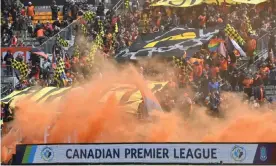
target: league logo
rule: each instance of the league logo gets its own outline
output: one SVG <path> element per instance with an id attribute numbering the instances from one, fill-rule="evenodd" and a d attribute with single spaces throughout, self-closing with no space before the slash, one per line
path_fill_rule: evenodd
<path id="1" fill-rule="evenodd" d="M 233 158 L 236 162 L 237 161 L 241 162 L 245 160 L 246 156 L 246 152 L 244 148 L 240 146 L 235 145 L 232 149 L 231 154 L 232 160 Z"/>
<path id="2" fill-rule="evenodd" d="M 266 161 L 267 159 L 267 152 L 265 147 L 263 145 L 260 149 L 260 160 L 262 161 Z"/>
<path id="3" fill-rule="evenodd" d="M 44 161 L 48 161 L 48 162 L 52 160 L 54 157 L 54 150 L 53 152 L 52 148 L 48 147 L 46 147 L 42 149 L 41 153 L 41 157 Z"/>

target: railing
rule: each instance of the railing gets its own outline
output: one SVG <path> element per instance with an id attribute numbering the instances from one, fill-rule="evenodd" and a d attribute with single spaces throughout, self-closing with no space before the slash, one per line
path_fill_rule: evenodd
<path id="1" fill-rule="evenodd" d="M 74 27 L 80 19 L 81 17 L 76 20 L 75 20 L 67 26 L 59 31 L 58 33 L 48 39 L 39 46 L 37 47 L 41 48 L 44 52 L 48 54 L 52 53 L 52 48 L 56 41 L 56 38 L 59 36 L 66 40 L 72 40 L 72 36 L 74 35 Z"/>
<path id="2" fill-rule="evenodd" d="M 120 10 L 120 7 L 124 4 L 124 0 L 120 0 L 114 5 L 113 9 L 116 13 L 118 10 L 119 8 Z"/>
<path id="3" fill-rule="evenodd" d="M 268 46 L 270 34 L 272 32 L 275 33 L 276 33 L 276 28 L 275 28 L 271 30 L 271 32 L 268 32 L 259 38 L 258 37 L 257 44 L 257 54 L 261 55 L 267 53 L 268 51 Z"/>

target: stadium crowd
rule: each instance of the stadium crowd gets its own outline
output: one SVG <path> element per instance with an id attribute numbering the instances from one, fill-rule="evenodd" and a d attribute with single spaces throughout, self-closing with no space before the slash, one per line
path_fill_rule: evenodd
<path id="1" fill-rule="evenodd" d="M 241 57 L 240 52 L 235 49 L 229 51 L 224 55 L 218 52 L 209 51 L 208 45 L 202 45 L 202 49 L 193 55 L 188 55 L 184 54 L 182 58 L 174 57 L 173 61 L 166 61 L 161 72 L 155 71 L 154 66 L 150 64 L 138 67 L 145 78 L 159 75 L 160 80 L 169 82 L 170 89 L 158 97 L 163 107 L 168 111 L 176 104 L 175 91 L 180 88 L 191 87 L 196 93 L 195 97 L 187 92 L 179 102 L 183 105 L 190 105 L 182 108 L 190 108 L 195 103 L 206 103 L 211 110 L 218 111 L 220 103 L 220 93 L 221 89 L 228 91 L 243 91 L 246 95 L 245 99 L 260 104 L 271 99 L 265 98 L 264 87 L 269 81 L 268 75 L 270 71 L 275 70 L 276 60 L 275 62 L 276 51 L 275 32 L 273 35 L 273 30 L 276 26 L 276 9 L 269 3 L 264 3 L 260 5 L 234 4 L 223 4 L 201 5 L 188 8 L 154 7 L 150 7 L 151 2 L 147 0 L 140 11 L 139 4 L 134 2 L 131 6 L 126 6 L 127 13 L 116 15 L 115 11 L 109 10 L 106 14 L 104 4 L 100 3 L 95 13 L 90 11 L 83 13 L 83 17 L 79 22 L 75 28 L 77 35 L 75 39 L 74 50 L 71 55 L 63 50 L 62 44 L 58 43 L 54 46 L 53 53 L 53 60 L 45 59 L 40 66 L 37 58 L 33 58 L 28 65 L 22 65 L 18 68 L 13 64 L 23 63 L 23 58 L 19 56 L 15 59 L 9 51 L 3 60 L 8 64 L 13 67 L 20 83 L 16 88 L 21 89 L 33 85 L 65 87 L 80 83 L 89 78 L 96 72 L 99 72 L 99 68 L 95 67 L 95 50 L 102 49 L 105 60 L 113 59 L 114 55 L 121 50 L 130 46 L 137 38 L 141 34 L 153 33 L 159 31 L 165 31 L 177 26 L 182 25 L 192 28 L 224 27 L 228 24 L 235 28 L 240 35 L 244 42 L 242 46 L 250 60 L 244 67 L 248 68 L 253 64 L 257 71 L 244 70 L 239 64 Z M 261 61 L 256 57 L 257 39 L 263 35 L 271 32 L 268 44 L 268 56 L 265 61 Z M 46 24 L 43 30 L 46 34 L 51 35 L 58 32 L 53 28 L 45 28 L 52 25 Z M 227 34 L 222 30 L 211 40 L 224 40 Z M 10 33 L 9 35 L 16 34 L 16 30 L 21 31 L 13 28 L 3 30 L 3 35 Z M 63 18 L 67 17 L 66 9 L 70 8 L 66 4 L 63 8 Z M 57 11 L 55 4 L 53 3 L 52 10 Z M 11 73 L 13 69 L 9 68 L 7 72 Z M 53 14 L 53 19 L 57 19 L 56 14 Z M 28 18 L 21 14 L 20 18 Z M 54 22 L 55 26 L 62 26 Z M 13 22 L 17 22 L 17 16 Z M 94 43 L 91 49 L 91 42 Z"/>
<path id="2" fill-rule="evenodd" d="M 51 9 L 51 17 L 47 20 L 39 20 L 39 14 L 44 12 L 40 12 L 30 1 L 28 4 L 23 4 L 18 0 L 4 0 L 1 7 L 1 42 L 1 47 L 13 47 L 17 46 L 20 47 L 25 45 L 24 40 L 28 38 L 36 38 L 40 45 L 50 37 L 57 33 L 63 28 L 69 25 L 72 21 L 77 19 L 83 12 L 89 9 L 87 4 L 85 0 L 80 2 L 76 3 L 70 0 L 66 0 L 61 12 L 61 8 L 57 5 L 55 0 L 52 1 Z M 59 17 L 59 13 L 62 13 L 62 17 Z M 36 17 L 37 19 L 33 19 Z"/>

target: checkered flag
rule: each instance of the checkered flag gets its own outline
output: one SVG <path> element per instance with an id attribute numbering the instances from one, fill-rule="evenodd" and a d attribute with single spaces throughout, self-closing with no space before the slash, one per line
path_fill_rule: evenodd
<path id="1" fill-rule="evenodd" d="M 12 68 L 13 68 L 19 71 L 20 73 L 21 78 L 24 80 L 27 78 L 29 69 L 28 70 L 28 65 L 22 61 L 23 62 L 18 61 L 13 59 L 12 62 Z"/>
<path id="2" fill-rule="evenodd" d="M 57 79 L 59 79 L 61 76 L 64 71 L 65 73 L 64 68 L 65 70 L 65 65 L 64 61 L 60 58 L 61 59 L 57 62 L 57 66 L 55 70 L 55 75 L 53 76 Z"/>
<path id="3" fill-rule="evenodd" d="M 245 42 L 235 29 L 234 27 L 233 27 L 229 24 L 227 24 L 225 29 L 224 30 L 227 36 L 228 36 L 239 43 L 240 45 L 244 45 L 245 43 Z"/>

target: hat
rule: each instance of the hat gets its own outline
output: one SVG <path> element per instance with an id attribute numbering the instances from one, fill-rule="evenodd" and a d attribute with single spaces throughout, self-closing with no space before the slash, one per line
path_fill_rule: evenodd
<path id="1" fill-rule="evenodd" d="M 32 5 L 32 2 L 28 2 L 29 5 Z"/>

